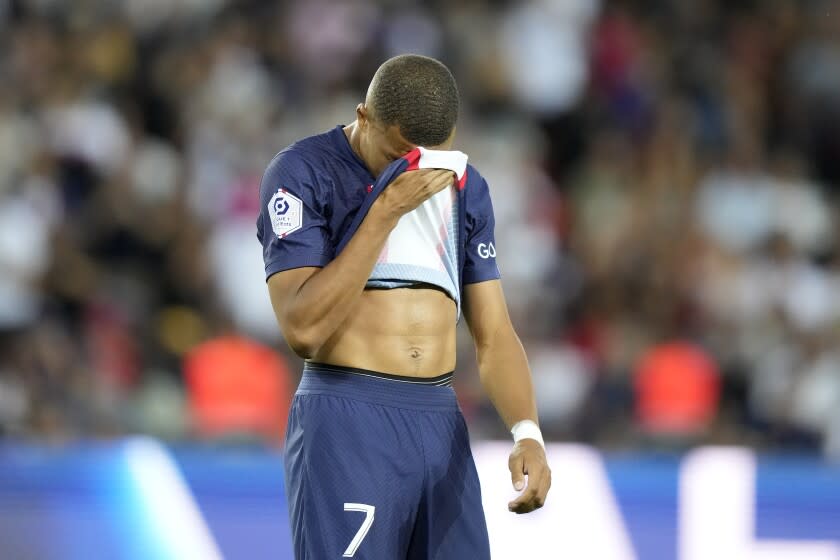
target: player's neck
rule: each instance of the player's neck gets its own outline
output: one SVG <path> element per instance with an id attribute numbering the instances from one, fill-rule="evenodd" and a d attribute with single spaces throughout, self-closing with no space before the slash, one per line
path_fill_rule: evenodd
<path id="1" fill-rule="evenodd" d="M 359 129 L 358 128 L 357 121 L 353 121 L 352 123 L 344 127 L 343 131 L 348 140 L 348 142 L 352 150 L 361 162 L 363 162 L 370 173 L 371 167 L 365 160 L 361 152 L 360 147 Z"/>

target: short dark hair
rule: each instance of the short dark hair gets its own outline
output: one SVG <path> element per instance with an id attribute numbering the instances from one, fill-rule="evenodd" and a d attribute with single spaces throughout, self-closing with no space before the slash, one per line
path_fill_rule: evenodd
<path id="1" fill-rule="evenodd" d="M 431 146 L 442 144 L 450 135 L 457 121 L 459 106 L 459 95 L 454 77 L 446 66 L 433 58 L 417 55 L 400 55 L 388 60 L 379 67 L 371 82 L 368 95 L 374 119 L 387 125 L 397 125 L 403 137 L 413 144 Z"/>

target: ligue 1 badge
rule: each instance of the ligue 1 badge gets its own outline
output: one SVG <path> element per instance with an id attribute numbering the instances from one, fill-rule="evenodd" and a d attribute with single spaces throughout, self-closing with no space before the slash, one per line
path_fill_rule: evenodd
<path id="1" fill-rule="evenodd" d="M 267 206 L 268 213 L 271 218 L 272 228 L 275 234 L 281 239 L 302 227 L 302 201 L 298 198 L 283 188 L 279 188 L 277 192 L 271 198 Z"/>

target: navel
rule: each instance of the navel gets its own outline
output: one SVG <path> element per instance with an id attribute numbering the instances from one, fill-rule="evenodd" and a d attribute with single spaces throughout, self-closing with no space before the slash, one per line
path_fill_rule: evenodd
<path id="1" fill-rule="evenodd" d="M 409 355 L 412 359 L 419 360 L 423 355 L 423 350 L 418 347 L 410 347 L 409 351 Z"/>

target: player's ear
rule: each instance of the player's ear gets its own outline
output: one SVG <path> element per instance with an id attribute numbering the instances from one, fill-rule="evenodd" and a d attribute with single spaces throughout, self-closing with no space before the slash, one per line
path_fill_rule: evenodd
<path id="1" fill-rule="evenodd" d="M 368 113 L 367 108 L 364 103 L 359 103 L 356 108 L 356 119 L 362 129 L 367 125 L 369 121 L 369 117 Z"/>

